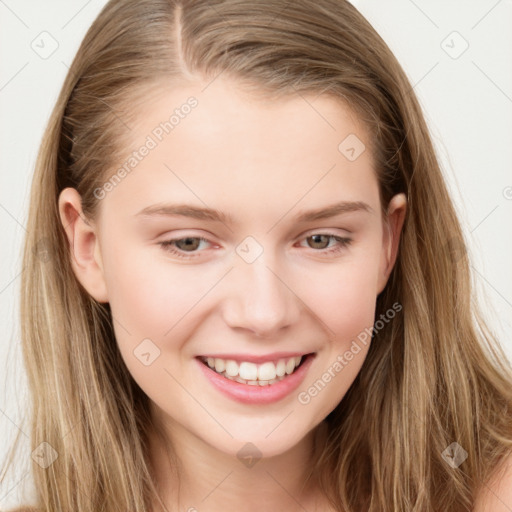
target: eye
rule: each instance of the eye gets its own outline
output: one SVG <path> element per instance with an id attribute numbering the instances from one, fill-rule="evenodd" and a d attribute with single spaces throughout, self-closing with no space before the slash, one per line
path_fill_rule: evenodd
<path id="1" fill-rule="evenodd" d="M 165 250 L 176 256 L 186 258 L 190 258 L 199 255 L 197 250 L 203 242 L 209 244 L 207 243 L 211 243 L 206 239 L 202 237 L 183 237 L 185 238 L 173 239 L 160 242 L 159 241 L 159 245 Z"/>
<path id="2" fill-rule="evenodd" d="M 211 242 L 205 238 L 201 237 L 183 237 L 159 242 L 159 245 L 167 252 L 176 257 L 190 259 L 201 255 L 202 251 L 199 249 L 206 244 L 211 244 Z M 321 254 L 335 254 L 340 252 L 352 242 L 352 239 L 327 233 L 315 233 L 301 240 L 307 242 L 310 248 Z M 331 241 L 335 243 L 330 245 Z"/>
<path id="3" fill-rule="evenodd" d="M 328 253 L 328 254 L 340 252 L 352 242 L 352 239 L 346 237 L 342 237 L 335 235 L 327 233 L 317 233 L 309 236 L 303 239 L 308 244 L 310 248 L 317 249 L 319 250 L 316 252 Z M 335 241 L 334 245 L 328 246 L 331 241 Z"/>

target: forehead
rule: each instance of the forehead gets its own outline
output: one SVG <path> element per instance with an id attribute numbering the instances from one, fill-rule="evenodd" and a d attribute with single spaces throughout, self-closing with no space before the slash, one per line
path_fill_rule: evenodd
<path id="1" fill-rule="evenodd" d="M 174 88 L 162 88 L 155 91 L 139 105 L 131 128 L 125 160 L 110 171 L 111 175 L 124 166 L 124 176 L 108 195 L 105 202 L 121 210 L 138 211 L 152 203 L 175 199 L 200 205 L 209 204 L 227 212 L 263 210 L 273 205 L 288 209 L 298 202 L 303 206 L 315 206 L 319 200 L 325 203 L 346 200 L 378 201 L 378 189 L 367 132 L 352 110 L 341 101 L 326 95 L 296 94 L 270 100 L 245 93 L 235 82 L 219 77 L 211 83 L 193 83 Z"/>

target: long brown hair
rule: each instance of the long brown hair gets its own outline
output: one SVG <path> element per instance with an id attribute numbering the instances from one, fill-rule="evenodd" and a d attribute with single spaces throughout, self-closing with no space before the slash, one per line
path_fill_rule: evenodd
<path id="1" fill-rule="evenodd" d="M 348 512 L 421 511 L 469 511 L 477 493 L 512 446 L 512 373 L 501 347 L 489 332 L 475 304 L 463 234 L 449 196 L 421 109 L 409 82 L 392 52 L 362 15 L 346 0 L 209 0 L 112 0 L 106 5 L 89 30 L 73 62 L 47 127 L 33 178 L 27 234 L 24 249 L 21 300 L 22 347 L 33 403 L 31 423 L 32 450 L 46 441 L 59 456 L 48 468 L 32 463 L 39 510 L 47 512 L 148 511 L 156 492 L 147 455 L 149 418 L 148 399 L 132 379 L 116 347 L 109 306 L 95 301 L 79 284 L 71 268 L 69 248 L 57 209 L 59 192 L 70 185 L 82 195 L 84 216 L 95 218 L 98 202 L 93 190 L 103 185 L 123 153 L 129 115 L 154 85 L 179 83 L 199 76 L 209 81 L 223 73 L 251 92 L 274 98 L 299 93 L 330 94 L 351 106 L 372 135 L 372 147 L 384 210 L 393 194 L 404 192 L 409 202 L 397 261 L 388 283 L 377 299 L 377 318 L 399 301 L 403 308 L 386 329 L 375 332 L 365 363 L 343 400 L 327 418 L 328 435 L 319 455 L 316 471 L 335 509 Z M 448 464 L 442 453 L 455 442 L 467 452 L 467 458 L 458 468 Z M 45 258 L 35 248 L 44 246 Z"/>

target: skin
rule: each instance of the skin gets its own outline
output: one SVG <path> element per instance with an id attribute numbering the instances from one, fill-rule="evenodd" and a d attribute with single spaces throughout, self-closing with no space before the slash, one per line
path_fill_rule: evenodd
<path id="1" fill-rule="evenodd" d="M 512 505 L 512 455 L 508 455 L 498 466 L 490 479 L 486 484 L 482 486 L 474 505 L 474 512 L 510 512 Z"/>
<path id="2" fill-rule="evenodd" d="M 96 220 L 83 218 L 79 193 L 69 187 L 59 195 L 60 216 L 70 243 L 73 269 L 80 282 L 97 301 L 110 303 L 118 346 L 130 373 L 151 400 L 153 417 L 164 435 L 151 438 L 151 459 L 167 510 L 198 510 L 202 512 L 224 510 L 330 510 L 314 481 L 304 487 L 305 472 L 310 468 L 313 442 L 321 437 L 322 420 L 340 402 L 362 366 L 370 344 L 365 345 L 332 381 L 306 405 L 298 402 L 297 394 L 308 389 L 374 320 L 376 297 L 384 288 L 394 265 L 406 208 L 403 193 L 392 198 L 386 215 L 382 216 L 378 185 L 369 148 L 350 162 L 337 147 L 351 133 L 370 146 L 366 131 L 346 105 L 327 96 L 292 96 L 272 103 L 243 94 L 235 83 L 220 77 L 205 89 L 206 83 L 193 83 L 160 92 L 148 99 L 131 132 L 133 142 L 126 154 L 140 147 L 154 128 L 190 96 L 198 98 L 198 106 L 141 161 L 133 171 L 103 198 Z M 212 387 L 199 371 L 195 356 L 212 353 L 266 354 L 277 351 L 317 352 L 302 386 L 276 404 L 252 405 L 237 403 Z M 232 216 L 232 223 L 173 216 L 137 217 L 139 210 L 158 203 L 184 203 L 217 209 Z M 371 210 L 345 213 L 329 218 L 299 224 L 296 217 L 306 210 L 322 208 L 342 200 L 365 202 Z M 205 237 L 192 259 L 178 258 L 158 243 L 187 237 Z M 253 263 L 247 263 L 234 250 L 248 235 L 254 238 L 264 251 Z M 160 356 L 146 367 L 133 353 L 143 339 L 150 339 L 160 350 Z M 249 441 L 262 453 L 262 458 L 250 468 L 241 463 L 236 453 Z M 180 462 L 178 490 L 174 470 L 166 451 L 172 446 Z M 310 239 L 314 233 L 351 238 L 351 243 L 343 248 L 335 238 Z M 340 246 L 339 253 L 326 252 Z"/>

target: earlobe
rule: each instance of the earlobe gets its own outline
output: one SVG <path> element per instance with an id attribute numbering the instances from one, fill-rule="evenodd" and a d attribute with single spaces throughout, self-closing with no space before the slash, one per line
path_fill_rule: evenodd
<path id="1" fill-rule="evenodd" d="M 407 200 L 405 194 L 401 193 L 396 195 L 390 200 L 387 212 L 387 217 L 384 221 L 383 232 L 383 243 L 381 255 L 379 279 L 377 294 L 381 293 L 385 287 L 395 263 L 398 254 L 398 250 L 401 233 L 405 218 L 407 204 Z"/>
<path id="2" fill-rule="evenodd" d="M 98 236 L 94 226 L 83 216 L 80 194 L 73 188 L 66 188 L 60 193 L 58 202 L 60 218 L 68 240 L 72 269 L 80 283 L 95 300 L 102 303 L 108 302 L 108 295 L 103 270 Z"/>

